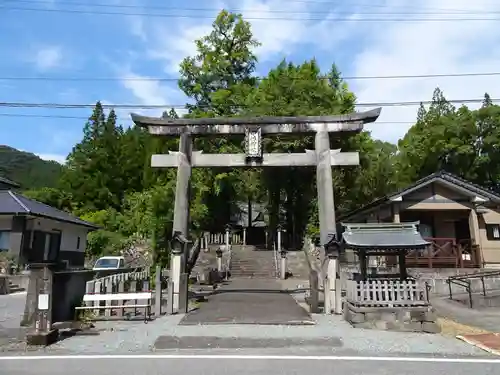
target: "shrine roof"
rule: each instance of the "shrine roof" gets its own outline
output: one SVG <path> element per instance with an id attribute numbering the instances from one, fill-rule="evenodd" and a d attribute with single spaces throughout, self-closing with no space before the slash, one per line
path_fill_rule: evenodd
<path id="1" fill-rule="evenodd" d="M 425 248 L 430 243 L 425 241 L 417 229 L 418 222 L 412 222 L 410 223 L 348 223 L 342 224 L 345 228 L 342 238 L 343 242 L 349 248 L 357 250 L 364 250 L 368 251 L 372 250 L 411 249 Z"/>
<path id="2" fill-rule="evenodd" d="M 311 133 L 315 133 L 319 131 L 351 133 L 356 133 L 362 131 L 364 124 L 376 121 L 380 114 L 382 108 L 379 108 L 364 112 L 357 112 L 349 114 L 329 116 L 306 116 L 272 117 L 265 116 L 259 117 L 227 117 L 205 118 L 185 118 L 177 119 L 148 117 L 132 113 L 131 118 L 137 126 L 148 128 L 149 133 L 154 135 L 173 136 L 185 133 L 196 135 L 245 134 L 251 128 L 258 128 L 264 134 Z"/>
<path id="3" fill-rule="evenodd" d="M 159 126 L 216 125 L 266 125 L 289 124 L 304 124 L 327 123 L 352 122 L 357 122 L 370 123 L 376 121 L 381 112 L 381 107 L 363 112 L 356 112 L 348 114 L 321 116 L 285 116 L 273 117 L 269 116 L 249 117 L 226 117 L 204 118 L 182 118 L 178 119 L 170 118 L 160 118 L 144 116 L 135 113 L 131 113 L 132 120 L 139 126 Z"/>

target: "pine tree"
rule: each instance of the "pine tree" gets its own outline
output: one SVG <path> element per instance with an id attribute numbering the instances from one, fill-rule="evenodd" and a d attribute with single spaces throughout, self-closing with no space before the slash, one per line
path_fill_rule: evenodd
<path id="1" fill-rule="evenodd" d="M 484 97 L 482 104 L 482 107 L 488 107 L 492 105 L 493 105 L 493 103 L 489 94 L 485 92 Z"/>
<path id="2" fill-rule="evenodd" d="M 77 204 L 77 209 L 85 211 L 94 210 L 103 210 L 111 207 L 120 209 L 121 201 L 120 160 L 117 151 L 119 139 L 119 133 L 116 127 L 116 115 L 112 110 L 107 120 L 101 102 L 97 102 L 92 114 L 84 128 L 84 135 L 82 141 L 75 146 L 68 157 L 68 167 L 61 179 L 62 187 L 70 193 Z"/>

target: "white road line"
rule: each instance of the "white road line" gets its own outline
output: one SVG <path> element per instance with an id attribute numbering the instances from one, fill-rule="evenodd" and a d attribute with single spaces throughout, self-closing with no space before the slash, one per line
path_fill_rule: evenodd
<path id="1" fill-rule="evenodd" d="M 384 357 L 362 356 L 318 356 L 296 355 L 222 355 L 170 354 L 155 354 L 135 355 L 131 354 L 129 355 L 55 355 L 33 356 L 28 355 L 24 356 L 4 356 L 0 357 L 0 361 L 26 361 L 49 360 L 99 360 L 128 359 L 132 360 L 153 359 L 179 360 L 190 359 L 225 360 L 288 360 L 331 361 L 357 361 L 394 362 L 417 362 L 440 363 L 460 363 L 483 364 L 496 364 L 500 365 L 500 359 L 476 358 L 443 358 L 439 357 L 435 358 L 431 357 Z"/>

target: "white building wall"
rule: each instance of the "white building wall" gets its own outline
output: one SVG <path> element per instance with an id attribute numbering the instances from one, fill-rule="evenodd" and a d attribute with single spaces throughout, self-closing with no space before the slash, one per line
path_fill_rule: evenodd
<path id="1" fill-rule="evenodd" d="M 0 230 L 11 230 L 12 222 L 12 216 L 1 216 L 0 219 Z"/>
<path id="2" fill-rule="evenodd" d="M 27 226 L 27 230 L 40 230 L 46 232 L 54 232 L 61 231 L 61 244 L 60 251 L 73 251 L 84 252 L 86 247 L 87 240 L 88 228 L 70 223 L 60 222 L 54 220 L 43 218 L 28 219 Z"/>

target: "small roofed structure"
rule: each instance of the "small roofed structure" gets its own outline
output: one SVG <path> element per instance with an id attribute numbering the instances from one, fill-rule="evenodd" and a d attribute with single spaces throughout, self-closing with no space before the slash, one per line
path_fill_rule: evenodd
<path id="1" fill-rule="evenodd" d="M 342 226 L 346 229 L 342 235 L 342 246 L 346 249 L 352 250 L 359 257 L 360 271 L 360 278 L 364 281 L 368 279 L 379 278 L 398 278 L 405 281 L 408 277 L 406 267 L 406 256 L 409 251 L 421 250 L 425 250 L 429 243 L 422 237 L 417 228 L 418 222 L 411 222 L 409 223 L 343 223 Z M 398 257 L 399 272 L 390 274 L 379 274 L 376 267 L 370 267 L 370 257 L 382 258 L 391 257 Z M 368 268 L 371 268 L 372 273 L 368 274 Z"/>
<path id="2" fill-rule="evenodd" d="M 406 269 L 406 258 L 407 252 L 412 250 L 425 251 L 430 244 L 423 239 L 417 228 L 418 222 L 410 223 L 361 223 L 343 224 L 345 230 L 342 236 L 342 244 L 346 250 L 350 249 L 358 255 L 360 262 L 360 279 L 354 277 L 346 282 L 346 301 L 344 309 L 344 318 L 355 327 L 410 332 L 418 332 L 437 333 L 441 330 L 429 300 L 428 287 L 425 282 L 408 277 Z M 399 272 L 395 274 L 379 274 L 377 266 L 372 268 L 373 274 L 368 274 L 367 270 L 370 257 L 397 257 L 399 265 Z"/>

